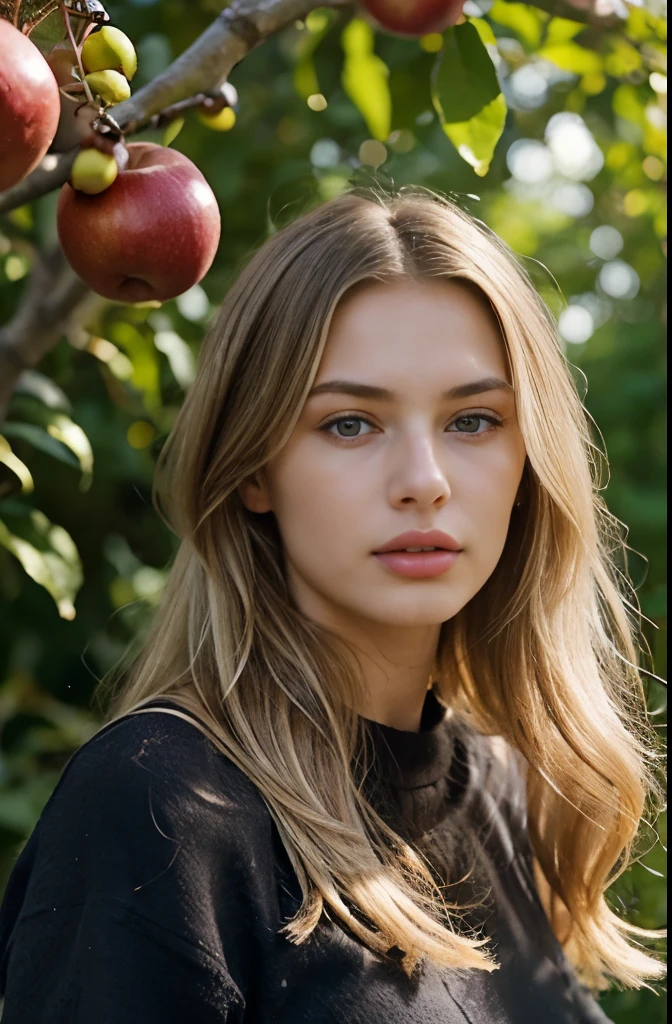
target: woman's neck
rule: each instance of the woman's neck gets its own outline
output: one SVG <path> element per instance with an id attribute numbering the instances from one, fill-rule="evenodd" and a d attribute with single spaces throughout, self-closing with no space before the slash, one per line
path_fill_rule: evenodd
<path id="1" fill-rule="evenodd" d="M 427 691 L 434 666 L 440 626 L 399 629 L 382 628 L 378 630 L 369 630 L 355 637 L 347 636 L 356 653 L 365 682 L 365 698 L 363 706 L 356 710 L 364 717 L 402 731 L 418 732 Z"/>

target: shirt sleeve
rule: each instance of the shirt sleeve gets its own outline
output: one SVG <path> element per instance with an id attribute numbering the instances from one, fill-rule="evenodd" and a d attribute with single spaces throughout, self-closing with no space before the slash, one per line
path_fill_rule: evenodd
<path id="1" fill-rule="evenodd" d="M 225 968 L 203 950 L 123 906 L 101 898 L 88 901 L 83 907 L 55 907 L 22 919 L 16 929 L 9 959 L 2 1022 L 8 1024 L 152 1024 L 234 1024 L 242 1020 L 243 1000 Z"/>
<path id="2" fill-rule="evenodd" d="M 270 843 L 270 818 L 260 796 L 245 775 L 191 724 L 173 716 L 158 712 L 133 716 L 107 726 L 71 758 L 10 876 L 0 917 L 0 990 L 5 996 L 3 1024 L 209 1024 L 240 1021 L 253 982 L 260 932 L 268 933 L 276 887 Z"/>

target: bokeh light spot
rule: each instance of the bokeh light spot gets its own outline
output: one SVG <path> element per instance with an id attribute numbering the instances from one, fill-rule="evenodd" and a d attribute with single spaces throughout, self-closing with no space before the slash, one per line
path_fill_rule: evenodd
<path id="1" fill-rule="evenodd" d="M 569 305 L 559 316 L 558 325 L 560 333 L 564 340 L 572 344 L 582 344 L 589 340 L 593 333 L 595 325 L 591 313 L 581 305 Z"/>
<path id="2" fill-rule="evenodd" d="M 604 157 L 590 131 L 581 117 L 577 113 L 560 112 L 551 117 L 546 127 L 546 142 L 553 156 L 557 170 L 566 177 L 580 181 L 592 180 L 604 166 Z"/>
<path id="3" fill-rule="evenodd" d="M 514 71 L 509 80 L 509 85 L 515 102 L 523 109 L 535 109 L 541 106 L 546 102 L 548 91 L 548 84 L 545 78 L 531 64 L 527 64 Z"/>
<path id="4" fill-rule="evenodd" d="M 646 212 L 648 207 L 648 202 L 646 194 L 642 190 L 634 189 L 627 192 L 623 199 L 623 208 L 626 215 L 633 218 L 640 216 Z"/>
<path id="5" fill-rule="evenodd" d="M 591 96 L 600 94 L 606 86 L 607 82 L 605 75 L 600 72 L 590 72 L 583 76 L 580 83 L 582 91 L 587 95 Z"/>
<path id="6" fill-rule="evenodd" d="M 656 93 L 666 95 L 667 93 L 667 76 L 655 71 L 649 75 L 649 83 L 651 87 Z"/>
<path id="7" fill-rule="evenodd" d="M 591 234 L 589 243 L 591 251 L 600 258 L 606 260 L 612 260 L 620 253 L 623 248 L 624 242 L 621 234 L 615 227 L 608 225 L 603 225 L 596 228 Z"/>
<path id="8" fill-rule="evenodd" d="M 658 181 L 662 178 L 665 172 L 665 166 L 663 162 L 660 158 L 653 155 L 649 155 L 642 161 L 642 168 L 647 177 L 651 180 Z"/>
<path id="9" fill-rule="evenodd" d="M 519 139 L 509 147 L 506 158 L 507 164 L 512 174 L 517 180 L 527 184 L 536 184 L 547 180 L 553 174 L 553 159 L 547 147 L 540 141 L 529 139 Z"/>
<path id="10" fill-rule="evenodd" d="M 387 149 L 382 143 L 376 140 L 370 139 L 362 143 L 359 149 L 358 156 L 361 163 L 375 168 L 383 164 L 387 158 Z"/>
<path id="11" fill-rule="evenodd" d="M 8 280 L 12 282 L 20 280 L 27 275 L 29 269 L 29 263 L 25 256 L 13 253 L 6 257 L 5 266 L 5 274 Z"/>
<path id="12" fill-rule="evenodd" d="M 439 33 L 430 33 L 420 38 L 420 45 L 422 49 L 429 53 L 437 53 L 443 48 L 443 36 Z"/>
<path id="13" fill-rule="evenodd" d="M 410 152 L 414 147 L 416 143 L 416 139 L 412 132 L 405 129 L 392 131 L 388 139 L 388 144 L 395 153 L 404 154 Z"/>
<path id="14" fill-rule="evenodd" d="M 132 579 L 132 584 L 137 596 L 145 598 L 153 596 L 160 592 L 163 588 L 165 581 L 164 575 L 161 571 L 149 566 L 143 566 L 134 572 Z"/>
<path id="15" fill-rule="evenodd" d="M 594 196 L 590 188 L 580 183 L 569 182 L 557 186 L 553 191 L 551 197 L 551 204 L 557 209 L 571 217 L 577 218 L 585 216 L 594 208 Z"/>
<path id="16" fill-rule="evenodd" d="M 129 445 L 136 450 L 141 450 L 147 448 L 152 442 L 156 436 L 156 429 L 152 424 L 145 421 L 136 421 L 127 429 L 127 440 Z"/>
<path id="17" fill-rule="evenodd" d="M 323 94 L 319 93 L 320 94 L 313 94 L 308 97 L 306 102 L 310 109 L 316 112 L 323 111 L 328 105 L 327 101 Z"/>
<path id="18" fill-rule="evenodd" d="M 639 276 L 631 265 L 621 260 L 615 260 L 605 264 L 601 269 L 598 278 L 598 283 L 603 292 L 613 298 L 626 299 L 632 299 L 638 294 L 640 286 Z"/>
<path id="19" fill-rule="evenodd" d="M 180 295 L 176 298 L 176 304 L 180 313 L 184 318 L 194 322 L 197 322 L 205 317 L 209 312 L 210 306 L 207 294 L 199 284 L 195 284 L 185 292 Z"/>
<path id="20" fill-rule="evenodd" d="M 340 146 L 333 139 L 325 138 L 316 141 L 312 147 L 310 153 L 310 159 L 313 166 L 320 168 L 327 168 L 332 167 L 339 163 L 340 159 Z"/>

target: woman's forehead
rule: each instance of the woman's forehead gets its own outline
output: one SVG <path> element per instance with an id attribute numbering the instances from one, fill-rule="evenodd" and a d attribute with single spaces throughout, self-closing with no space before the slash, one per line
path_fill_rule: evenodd
<path id="1" fill-rule="evenodd" d="M 319 385 L 331 379 L 356 380 L 386 387 L 383 380 L 396 381 L 398 387 L 405 380 L 440 373 L 442 386 L 447 387 L 480 377 L 495 376 L 508 380 L 506 354 L 499 326 L 491 311 L 480 298 L 458 282 L 441 280 L 426 282 L 403 281 L 391 283 L 374 283 L 345 298 L 333 317 L 315 383 Z"/>

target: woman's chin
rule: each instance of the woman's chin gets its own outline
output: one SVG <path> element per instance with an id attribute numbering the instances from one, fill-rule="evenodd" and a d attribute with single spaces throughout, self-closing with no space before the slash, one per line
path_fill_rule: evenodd
<path id="1" fill-rule="evenodd" d="M 414 628 L 438 626 L 458 613 L 464 605 L 454 599 L 439 601 L 434 598 L 419 599 L 419 595 L 408 595 L 401 600 L 389 601 L 381 600 L 371 603 L 369 612 L 364 616 L 373 621 L 396 628 Z"/>

